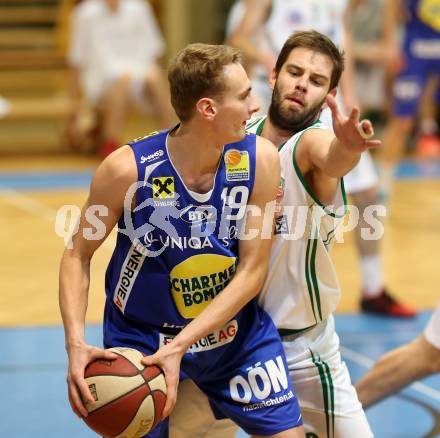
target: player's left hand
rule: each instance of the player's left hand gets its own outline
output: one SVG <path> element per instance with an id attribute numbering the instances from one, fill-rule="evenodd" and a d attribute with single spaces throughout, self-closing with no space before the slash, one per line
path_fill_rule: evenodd
<path id="1" fill-rule="evenodd" d="M 182 359 L 183 353 L 177 350 L 172 341 L 162 347 L 153 355 L 143 357 L 141 361 L 143 365 L 156 365 L 160 367 L 164 373 L 167 391 L 166 403 L 165 404 L 161 420 L 165 419 L 172 411 L 176 403 L 177 397 L 177 391 L 179 382 L 180 364 Z"/>
<path id="2" fill-rule="evenodd" d="M 359 108 L 355 106 L 348 117 L 341 114 L 335 99 L 330 93 L 326 98 L 326 102 L 330 109 L 332 114 L 333 129 L 336 136 L 341 143 L 353 152 L 361 153 L 370 148 L 378 147 L 382 144 L 380 140 L 372 140 L 371 138 L 374 134 L 373 126 L 369 120 L 359 120 L 360 112 Z"/>

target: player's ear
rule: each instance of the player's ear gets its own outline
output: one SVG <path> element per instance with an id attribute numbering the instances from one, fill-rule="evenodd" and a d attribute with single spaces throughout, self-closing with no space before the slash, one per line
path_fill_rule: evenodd
<path id="1" fill-rule="evenodd" d="M 272 90 L 274 89 L 277 78 L 277 76 L 278 76 L 276 71 L 274 67 L 269 77 L 269 85 Z"/>
<path id="2" fill-rule="evenodd" d="M 199 114 L 204 118 L 208 120 L 212 120 L 215 116 L 217 112 L 214 100 L 210 98 L 201 98 L 196 104 L 196 109 Z"/>
<path id="3" fill-rule="evenodd" d="M 336 87 L 334 88 L 328 92 L 328 95 L 330 95 L 334 97 L 335 98 L 337 94 L 337 89 Z M 328 108 L 328 106 L 326 102 L 326 100 L 324 100 L 322 107 L 321 105 L 321 110 Z"/>

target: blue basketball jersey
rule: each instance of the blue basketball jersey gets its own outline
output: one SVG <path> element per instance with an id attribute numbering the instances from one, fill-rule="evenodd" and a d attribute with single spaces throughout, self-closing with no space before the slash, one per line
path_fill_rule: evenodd
<path id="1" fill-rule="evenodd" d="M 162 131 L 131 143 L 138 169 L 138 181 L 128 193 L 124 213 L 119 222 L 119 232 L 116 246 L 106 274 L 106 305 L 104 315 L 104 347 L 127 346 L 151 354 L 172 340 L 179 330 L 200 313 L 226 286 L 233 276 L 238 262 L 238 241 L 242 221 L 255 181 L 256 137 L 251 133 L 241 141 L 224 147 L 218 165 L 211 191 L 204 194 L 194 193 L 186 187 L 169 156 L 167 145 L 169 131 Z M 217 416 L 228 417 L 249 433 L 269 435 L 302 424 L 299 405 L 287 372 L 288 368 L 279 335 L 269 315 L 262 310 L 254 298 L 223 326 L 194 343 L 182 357 L 181 375 L 192 379 L 208 396 Z M 165 422 L 148 436 L 165 438 L 168 434 Z"/>
<path id="2" fill-rule="evenodd" d="M 403 49 L 405 64 L 403 69 L 396 78 L 393 86 L 394 106 L 393 110 L 395 115 L 402 117 L 413 117 L 418 113 L 419 102 L 428 79 L 431 75 L 436 74 L 440 71 L 440 9 L 439 0 L 407 0 L 407 6 L 409 14 L 409 19 L 405 24 L 405 37 L 403 43 Z"/>
<path id="3" fill-rule="evenodd" d="M 408 0 L 408 6 L 410 17 L 409 21 L 406 26 L 407 32 L 422 38 L 439 38 L 440 26 L 440 6 L 438 0 Z"/>
<path id="4" fill-rule="evenodd" d="M 204 194 L 194 193 L 187 188 L 170 159 L 167 146 L 168 130 L 136 140 L 130 144 L 134 153 L 138 172 L 138 183 L 128 195 L 124 213 L 119 222 L 119 231 L 116 246 L 106 273 L 106 293 L 109 300 L 130 320 L 156 327 L 182 327 L 199 314 L 229 282 L 234 274 L 238 260 L 238 232 L 245 209 L 253 187 L 255 175 L 255 135 L 247 135 L 242 141 L 225 146 L 219 162 L 212 190 Z M 135 211 L 130 212 L 131 199 L 135 199 Z"/>

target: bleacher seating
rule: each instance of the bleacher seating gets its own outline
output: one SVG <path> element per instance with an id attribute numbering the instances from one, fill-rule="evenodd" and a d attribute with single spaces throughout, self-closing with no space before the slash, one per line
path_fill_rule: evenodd
<path id="1" fill-rule="evenodd" d="M 0 0 L 0 95 L 9 101 L 11 111 L 4 117 L 0 119 L 0 153 L 20 153 L 57 151 L 62 149 L 61 135 L 64 117 L 67 109 L 65 94 L 67 77 L 61 35 L 66 32 L 65 26 L 70 0 Z"/>

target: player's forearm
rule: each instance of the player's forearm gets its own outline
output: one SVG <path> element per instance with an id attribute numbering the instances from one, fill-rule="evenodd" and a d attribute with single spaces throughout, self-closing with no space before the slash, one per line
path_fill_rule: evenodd
<path id="1" fill-rule="evenodd" d="M 245 35 L 241 35 L 240 33 L 233 34 L 228 41 L 228 44 L 241 50 L 246 61 L 247 62 L 255 64 L 265 64 L 265 55 L 268 56 L 271 54 L 266 53 L 257 47 L 251 42 L 251 38 Z"/>
<path id="2" fill-rule="evenodd" d="M 349 145 L 344 145 L 336 136 L 330 145 L 327 155 L 323 163 L 322 170 L 327 176 L 338 178 L 342 177 L 355 167 L 360 160 L 361 154 L 352 150 Z"/>
<path id="3" fill-rule="evenodd" d="M 255 36 L 260 33 L 271 7 L 272 0 L 245 0 L 243 17 L 236 29 L 231 35 L 228 42 L 231 46 L 239 48 L 242 52 L 247 62 L 264 65 L 265 66 L 275 61 L 273 54 L 268 52 L 254 43 Z"/>
<path id="4" fill-rule="evenodd" d="M 396 47 L 398 45 L 397 40 L 398 29 L 399 21 L 399 17 L 406 8 L 402 1 L 397 0 L 385 0 L 383 15 L 383 36 L 388 48 Z"/>
<path id="5" fill-rule="evenodd" d="M 175 346 L 183 352 L 188 350 L 198 340 L 221 327 L 231 320 L 245 305 L 259 293 L 263 283 L 267 269 L 260 265 L 257 269 L 250 270 L 244 269 L 238 269 L 233 279 L 223 291 L 189 324 L 174 339 Z"/>
<path id="6" fill-rule="evenodd" d="M 89 263 L 83 261 L 67 250 L 63 256 L 60 267 L 59 304 L 64 326 L 66 349 L 68 350 L 72 346 L 84 343 L 84 329 L 87 306 L 89 281 Z"/>

